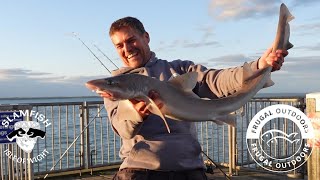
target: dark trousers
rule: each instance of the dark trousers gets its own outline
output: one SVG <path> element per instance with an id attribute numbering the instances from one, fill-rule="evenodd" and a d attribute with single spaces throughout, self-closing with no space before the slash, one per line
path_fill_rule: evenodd
<path id="1" fill-rule="evenodd" d="M 118 171 L 113 178 L 113 180 L 207 180 L 206 173 L 205 175 L 205 170 L 201 169 L 192 170 L 180 171 L 155 171 L 151 170 L 139 169 L 126 168 Z"/>

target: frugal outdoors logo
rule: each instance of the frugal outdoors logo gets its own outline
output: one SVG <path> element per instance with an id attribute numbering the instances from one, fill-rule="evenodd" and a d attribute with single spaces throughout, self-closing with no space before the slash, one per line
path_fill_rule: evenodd
<path id="1" fill-rule="evenodd" d="M 9 128 L 10 122 L 14 122 L 14 130 L 7 134 L 6 136 L 9 141 L 12 142 L 16 141 L 17 145 L 26 153 L 31 153 L 34 147 L 37 142 L 38 138 L 44 139 L 46 132 L 40 129 L 40 123 L 45 125 L 45 127 L 51 126 L 50 120 L 46 119 L 44 115 L 32 110 L 31 111 L 27 110 L 23 111 L 21 110 L 18 112 L 12 112 L 11 118 L 8 116 L 2 120 L 2 126 Z M 45 157 L 50 153 L 45 149 L 39 154 L 34 156 L 33 158 L 25 158 L 19 157 L 12 152 L 7 148 L 4 152 L 9 158 L 18 163 L 23 163 L 30 162 L 32 163 L 41 161 Z M 25 117 L 32 117 L 33 120 L 38 120 L 38 122 L 34 121 L 21 121 L 15 122 L 15 119 L 25 119 Z"/>
<path id="2" fill-rule="evenodd" d="M 314 137 L 314 130 L 311 122 L 305 114 L 297 108 L 287 105 L 278 104 L 267 107 L 258 112 L 253 118 L 250 123 L 247 130 L 246 139 L 248 150 L 252 158 L 258 165 L 267 170 L 275 172 L 286 172 L 294 170 L 298 168 L 305 163 L 311 154 L 312 150 L 312 146 L 306 142 Z M 284 118 L 287 122 L 292 121 L 290 126 L 284 126 Z M 287 153 L 280 153 L 285 152 Z"/>

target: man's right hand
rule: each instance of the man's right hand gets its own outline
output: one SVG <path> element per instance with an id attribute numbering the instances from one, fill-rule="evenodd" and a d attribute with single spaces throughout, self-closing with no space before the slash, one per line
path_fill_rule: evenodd
<path id="1" fill-rule="evenodd" d="M 143 118 L 147 117 L 150 113 L 148 109 L 147 108 L 146 102 L 140 100 L 134 99 L 130 99 L 129 101 L 131 102 L 136 110 L 140 115 Z M 162 108 L 163 104 L 159 97 L 160 97 L 159 93 L 155 91 L 151 90 L 148 95 L 156 104 L 159 108 L 160 109 Z M 96 91 L 101 97 L 106 98 L 112 99 L 112 95 L 104 91 Z"/>
<path id="2" fill-rule="evenodd" d="M 147 108 L 146 102 L 134 99 L 130 99 L 130 101 L 133 105 L 134 107 L 143 119 L 147 117 L 150 113 L 150 112 Z M 160 110 L 163 106 L 163 104 L 161 100 L 160 101 L 160 96 L 158 92 L 154 91 L 150 91 L 148 96 L 152 99 L 159 108 Z"/>

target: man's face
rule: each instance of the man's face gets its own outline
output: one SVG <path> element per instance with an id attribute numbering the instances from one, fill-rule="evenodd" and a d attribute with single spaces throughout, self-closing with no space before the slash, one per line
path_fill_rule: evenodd
<path id="1" fill-rule="evenodd" d="M 127 27 L 124 27 L 120 29 L 121 30 L 115 32 L 111 37 L 111 39 L 118 53 L 125 65 L 129 67 L 136 68 L 144 66 L 147 61 L 151 58 L 151 52 L 148 44 L 150 40 L 149 37 L 148 33 L 141 34 L 137 31 L 131 28 Z"/>

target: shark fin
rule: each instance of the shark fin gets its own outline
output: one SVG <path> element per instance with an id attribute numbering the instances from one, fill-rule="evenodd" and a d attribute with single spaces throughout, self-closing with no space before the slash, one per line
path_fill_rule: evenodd
<path id="1" fill-rule="evenodd" d="M 144 100 L 142 101 L 146 102 L 147 106 L 147 109 L 152 113 L 157 115 L 162 118 L 164 122 L 168 132 L 169 133 L 171 132 L 166 120 L 162 112 L 161 111 L 152 99 L 147 96 L 142 96 L 138 99 Z"/>
<path id="2" fill-rule="evenodd" d="M 140 115 L 133 106 L 131 102 L 128 100 L 122 100 L 120 101 L 119 102 L 117 111 L 118 113 L 119 119 L 128 119 L 126 118 L 131 117 L 133 119 L 141 119 L 141 116 Z M 126 116 L 122 118 L 121 116 Z"/>
<path id="3" fill-rule="evenodd" d="M 250 66 L 247 62 L 245 62 L 242 67 L 243 67 L 243 73 L 242 82 L 244 86 L 244 83 L 250 79 L 252 77 L 253 73 L 253 72 Z"/>
<path id="4" fill-rule="evenodd" d="M 229 114 L 227 114 L 219 117 L 213 120 L 211 120 L 219 125 L 220 125 L 222 124 L 218 124 L 216 121 L 222 122 L 232 126 L 235 127 L 236 127 L 236 115 L 234 112 L 233 114 L 231 113 Z"/>
<path id="5" fill-rule="evenodd" d="M 218 125 L 224 125 L 224 123 L 222 121 L 218 120 L 212 120 L 212 122 L 216 123 Z"/>
<path id="6" fill-rule="evenodd" d="M 168 81 L 168 83 L 178 88 L 188 92 L 188 91 L 192 91 L 192 90 L 195 86 L 197 82 L 198 74 L 197 72 L 189 72 L 175 77 Z"/>
<path id="7" fill-rule="evenodd" d="M 218 125 L 224 125 L 224 123 L 225 123 L 234 127 L 236 126 L 236 116 L 237 115 L 229 113 L 231 114 L 223 115 L 222 115 L 217 118 L 209 120 L 203 120 L 206 121 L 211 121 L 217 124 Z M 164 115 L 167 117 L 171 119 L 179 121 L 184 121 L 180 119 L 173 116 L 168 115 Z"/>
<path id="8" fill-rule="evenodd" d="M 249 84 L 254 79 L 260 75 L 261 75 L 261 72 L 265 71 L 267 71 L 262 69 L 255 72 L 253 72 L 250 66 L 246 61 L 243 66 L 243 80 L 242 85 L 244 88 L 245 84 Z M 270 74 L 269 72 L 269 77 L 268 77 L 264 86 L 262 87 L 264 88 L 269 87 L 274 85 L 274 83 L 271 79 L 271 73 Z M 270 68 L 273 68 L 271 67 L 267 67 Z M 271 71 L 271 69 L 270 69 L 270 73 Z"/>
<path id="9" fill-rule="evenodd" d="M 286 23 L 287 23 L 294 19 L 295 18 L 290 12 L 286 5 L 283 3 L 280 5 L 280 14 L 282 12 L 287 16 Z"/>
<path id="10" fill-rule="evenodd" d="M 267 80 L 267 81 L 263 87 L 264 88 L 272 86 L 275 84 L 271 79 L 271 74 L 268 79 Z"/>

